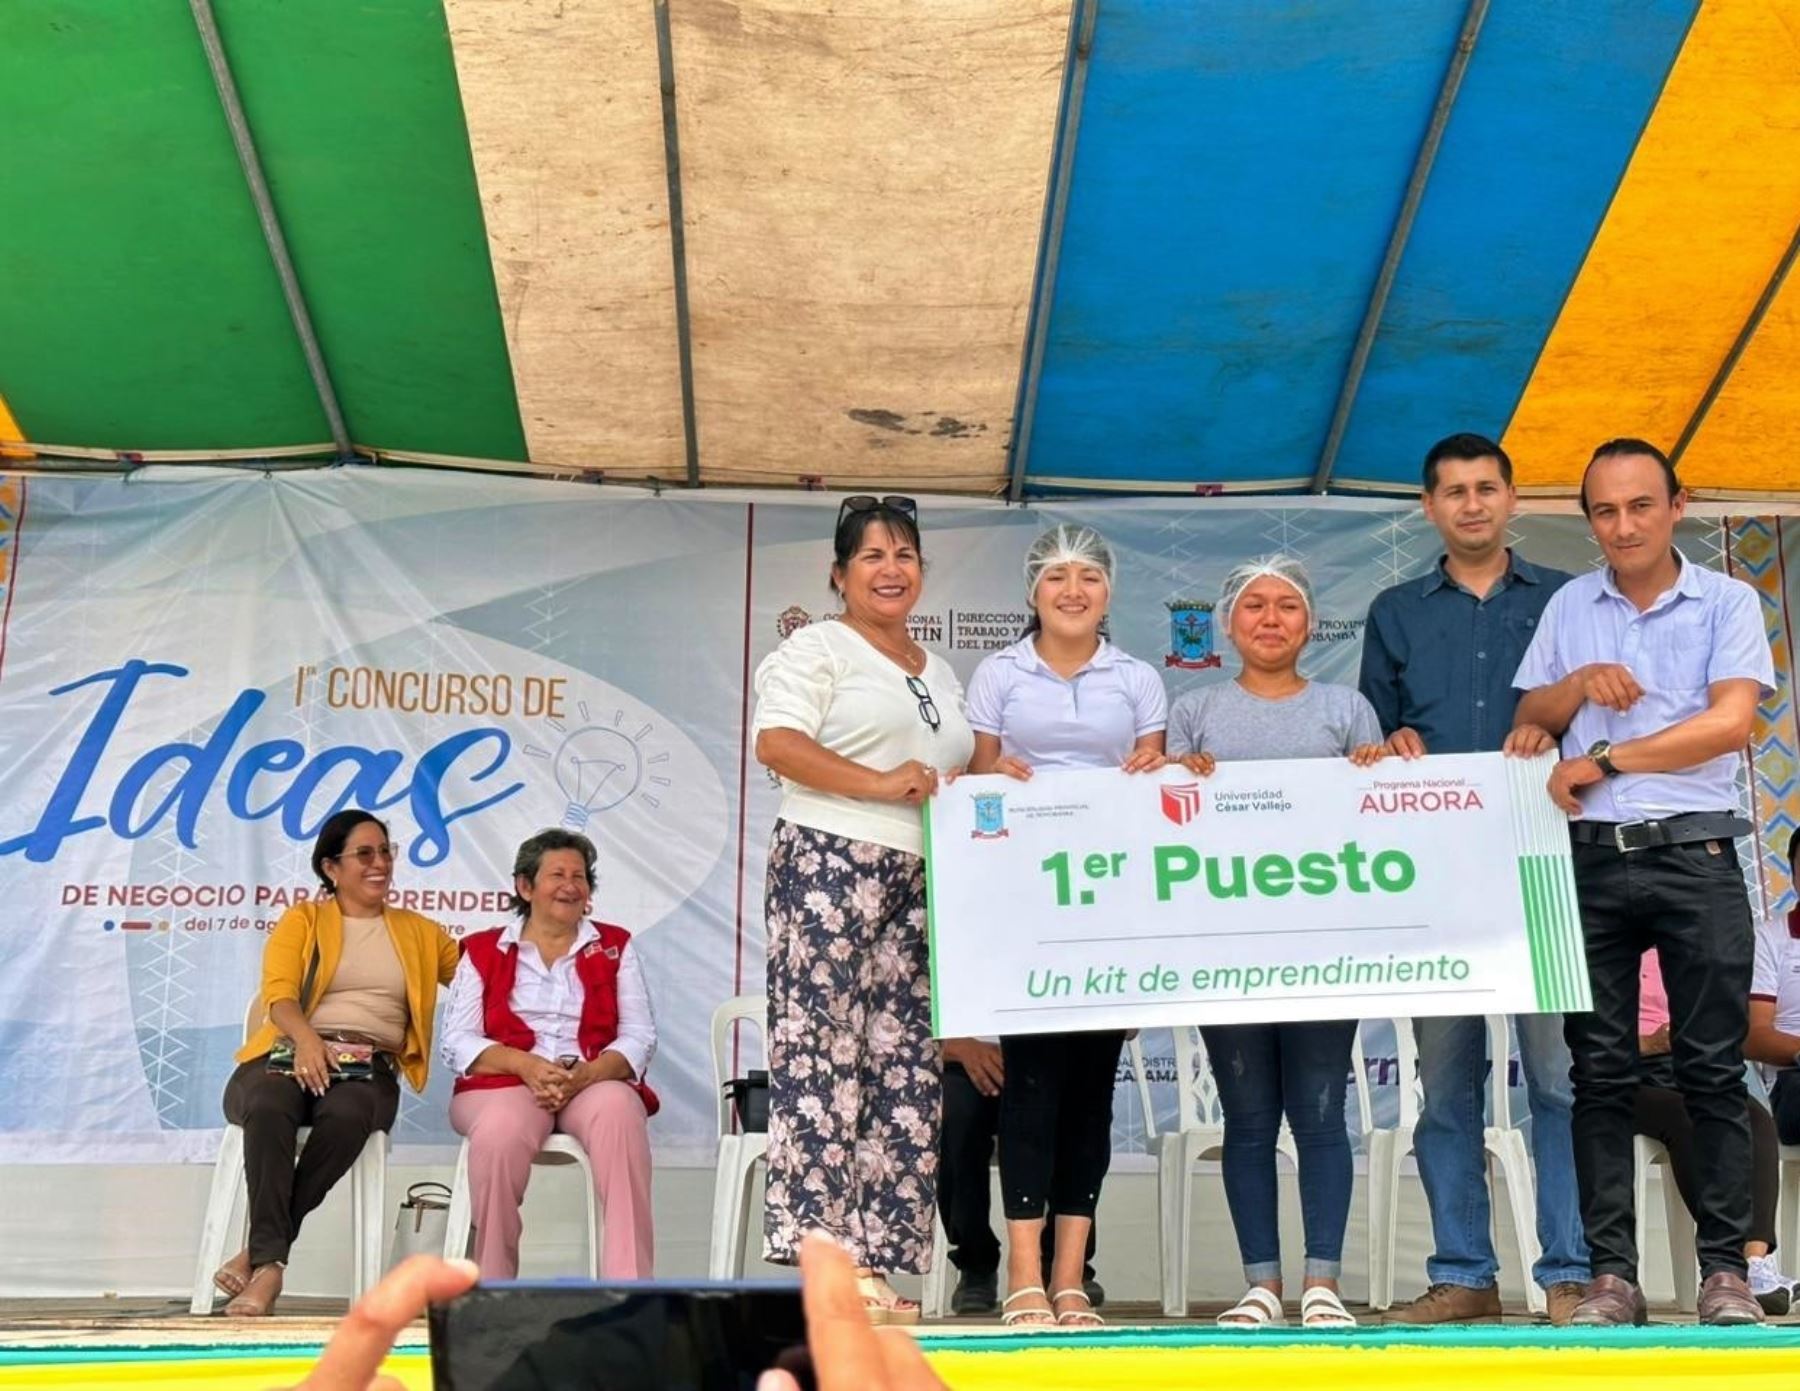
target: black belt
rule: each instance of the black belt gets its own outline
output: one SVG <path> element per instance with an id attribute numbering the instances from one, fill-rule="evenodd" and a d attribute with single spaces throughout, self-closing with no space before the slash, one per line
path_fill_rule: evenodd
<path id="1" fill-rule="evenodd" d="M 1581 820 L 1570 823 L 1571 839 L 1579 843 L 1609 845 L 1623 853 L 1645 849 L 1711 840 L 1730 840 L 1753 831 L 1750 821 L 1735 813 L 1719 812 L 1693 812 L 1657 820 L 1614 822 Z"/>

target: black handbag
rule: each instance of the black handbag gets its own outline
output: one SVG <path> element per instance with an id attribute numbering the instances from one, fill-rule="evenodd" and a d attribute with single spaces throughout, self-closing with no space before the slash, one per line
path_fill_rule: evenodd
<path id="1" fill-rule="evenodd" d="M 740 1133 L 763 1133 L 767 1131 L 769 1108 L 768 1072 L 753 1069 L 743 1078 L 732 1079 L 723 1086 L 724 1095 L 732 1102 Z"/>

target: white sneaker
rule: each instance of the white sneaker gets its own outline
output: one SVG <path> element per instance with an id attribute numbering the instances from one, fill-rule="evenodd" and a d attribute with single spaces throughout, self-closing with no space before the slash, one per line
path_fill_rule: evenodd
<path id="1" fill-rule="evenodd" d="M 1778 1316 L 1787 1314 L 1795 1301 L 1796 1280 L 1782 1273 L 1774 1255 L 1749 1257 L 1747 1277 L 1751 1291 L 1766 1314 Z"/>

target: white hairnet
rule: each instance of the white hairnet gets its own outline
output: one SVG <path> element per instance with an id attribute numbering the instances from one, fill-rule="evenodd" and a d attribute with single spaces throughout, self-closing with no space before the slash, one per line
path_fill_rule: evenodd
<path id="1" fill-rule="evenodd" d="M 1232 611 L 1241 594 L 1258 578 L 1272 577 L 1285 583 L 1295 590 L 1304 604 L 1310 632 L 1315 611 L 1312 583 L 1303 563 L 1294 556 L 1279 553 L 1258 558 L 1235 566 L 1227 575 L 1223 583 L 1217 616 L 1218 631 L 1229 636 Z"/>
<path id="2" fill-rule="evenodd" d="M 1044 574 L 1054 567 L 1068 565 L 1096 568 L 1103 573 L 1109 590 L 1113 587 L 1115 563 L 1112 548 L 1096 531 L 1087 526 L 1059 524 L 1042 533 L 1033 543 L 1026 554 L 1024 569 L 1028 599 L 1034 598 L 1036 589 Z"/>

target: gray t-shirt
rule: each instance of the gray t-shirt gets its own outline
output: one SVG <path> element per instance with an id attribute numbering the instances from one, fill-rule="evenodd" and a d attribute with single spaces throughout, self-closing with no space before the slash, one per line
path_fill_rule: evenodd
<path id="1" fill-rule="evenodd" d="M 1277 700 L 1250 694 L 1235 680 L 1226 680 L 1182 696 L 1170 707 L 1167 730 L 1167 750 L 1170 757 L 1188 753 L 1207 752 L 1220 761 L 1344 756 L 1360 745 L 1383 742 L 1378 720 L 1371 703 L 1352 687 L 1312 681 L 1294 696 Z"/>

